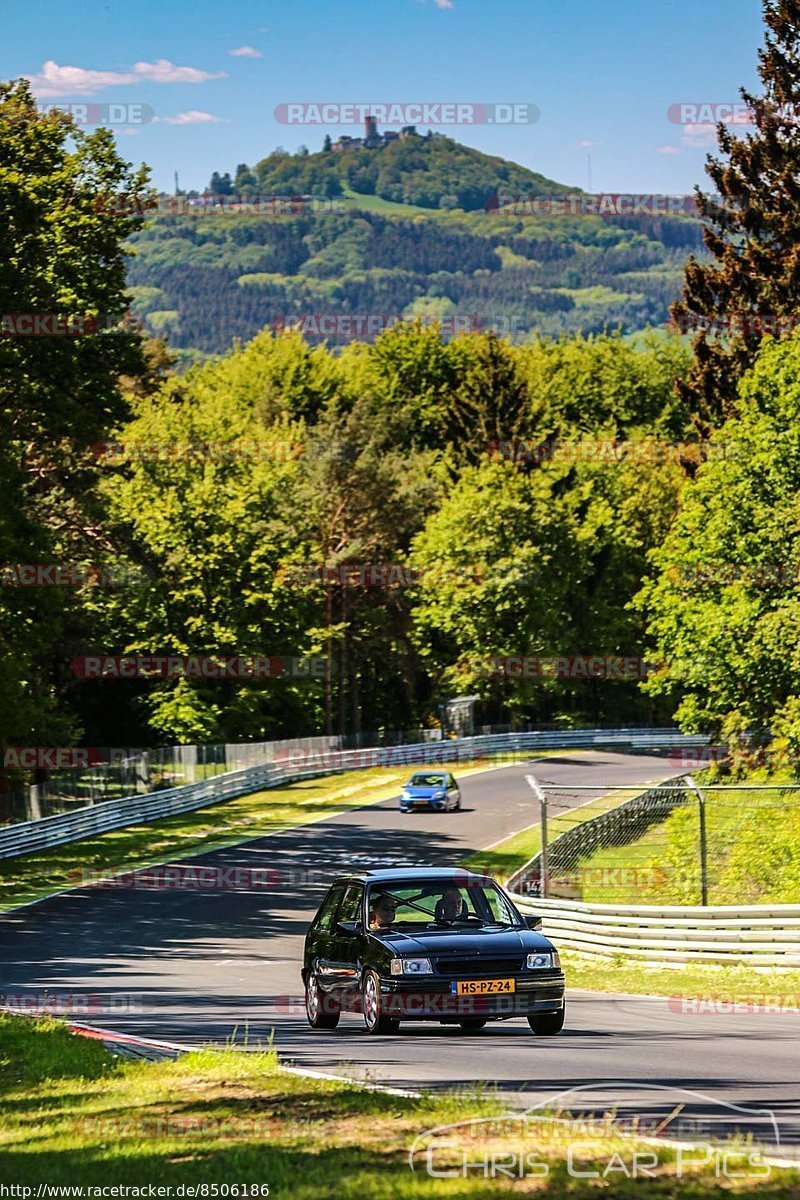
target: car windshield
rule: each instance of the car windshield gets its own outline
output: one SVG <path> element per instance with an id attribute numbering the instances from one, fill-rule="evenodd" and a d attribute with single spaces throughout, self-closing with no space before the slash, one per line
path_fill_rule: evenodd
<path id="1" fill-rule="evenodd" d="M 438 774 L 428 774 L 418 773 L 413 775 L 408 786 L 417 787 L 444 787 L 445 783 L 445 776 Z"/>
<path id="2" fill-rule="evenodd" d="M 395 884 L 374 884 L 368 892 L 369 925 L 371 929 L 410 927 L 431 929 L 455 927 L 495 926 L 518 927 L 525 924 L 497 886 L 490 882 L 463 885 L 456 882 L 419 879 Z"/>

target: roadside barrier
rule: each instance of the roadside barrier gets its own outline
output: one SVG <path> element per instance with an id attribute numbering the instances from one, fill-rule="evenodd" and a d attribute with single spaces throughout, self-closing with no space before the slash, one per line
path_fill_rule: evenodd
<path id="1" fill-rule="evenodd" d="M 730 906 L 647 906 L 591 905 L 571 901 L 536 899 L 511 893 L 522 913 L 534 913 L 542 918 L 544 932 L 558 947 L 605 959 L 618 958 L 656 965 L 694 963 L 745 964 L 751 967 L 800 968 L 800 905 Z"/>
<path id="2" fill-rule="evenodd" d="M 609 730 L 577 730 L 498 734 L 346 751 L 334 750 L 288 752 L 283 758 L 215 776 L 202 781 L 170 789 L 100 801 L 64 813 L 0 827 L 0 859 L 24 855 L 113 830 L 211 806 L 236 797 L 307 779 L 352 770 L 384 766 L 463 762 L 558 749 L 661 750 L 704 746 L 708 739 L 699 735 L 686 735 L 675 729 L 633 729 Z"/>

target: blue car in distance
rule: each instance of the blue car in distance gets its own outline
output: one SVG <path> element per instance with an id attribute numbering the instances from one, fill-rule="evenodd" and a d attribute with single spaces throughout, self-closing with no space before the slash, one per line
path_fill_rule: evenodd
<path id="1" fill-rule="evenodd" d="M 447 772 L 434 771 L 416 772 L 403 789 L 400 799 L 400 810 L 405 813 L 415 809 L 429 809 L 437 811 L 459 810 L 461 806 L 461 797 L 459 788 L 453 775 Z"/>

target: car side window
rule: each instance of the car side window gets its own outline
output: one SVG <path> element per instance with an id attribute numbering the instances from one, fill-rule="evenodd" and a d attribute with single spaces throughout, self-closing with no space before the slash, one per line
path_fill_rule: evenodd
<path id="1" fill-rule="evenodd" d="M 447 784 L 448 788 L 454 788 L 457 786 L 454 777 L 450 774 L 447 779 Z"/>
<path id="2" fill-rule="evenodd" d="M 316 930 L 323 932 L 330 932 L 333 926 L 339 904 L 344 892 L 344 885 L 338 885 L 333 887 L 321 909 L 316 922 Z"/>
<path id="3" fill-rule="evenodd" d="M 362 911 L 363 889 L 362 884 L 351 884 L 348 887 L 338 913 L 337 921 L 357 921 L 362 919 Z"/>

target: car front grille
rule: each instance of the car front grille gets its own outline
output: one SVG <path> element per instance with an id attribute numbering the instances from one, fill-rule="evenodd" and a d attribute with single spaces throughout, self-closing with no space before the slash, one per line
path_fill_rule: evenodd
<path id="1" fill-rule="evenodd" d="M 501 958 L 493 958 L 478 956 L 466 958 L 438 958 L 435 964 L 438 973 L 445 976 L 452 977 L 464 976 L 477 978 L 486 976 L 499 977 L 504 977 L 520 973 L 523 969 L 524 959 L 520 956 Z"/>

